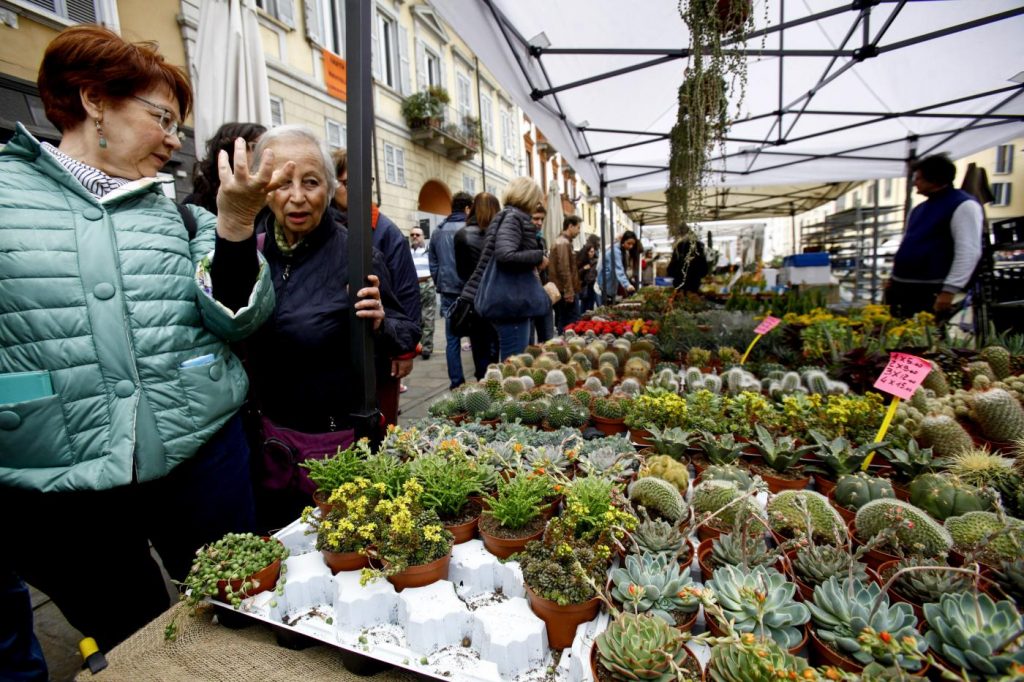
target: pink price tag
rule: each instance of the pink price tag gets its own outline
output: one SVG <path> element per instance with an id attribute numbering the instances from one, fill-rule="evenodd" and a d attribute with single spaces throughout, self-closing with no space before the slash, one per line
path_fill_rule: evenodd
<path id="1" fill-rule="evenodd" d="M 903 353 L 892 352 L 888 364 L 874 384 L 874 388 L 906 400 L 910 398 L 926 377 L 932 368 L 929 362 L 916 356 Z"/>
<path id="2" fill-rule="evenodd" d="M 771 316 L 767 316 L 754 330 L 756 334 L 765 334 L 769 332 L 781 323 L 782 319 Z"/>

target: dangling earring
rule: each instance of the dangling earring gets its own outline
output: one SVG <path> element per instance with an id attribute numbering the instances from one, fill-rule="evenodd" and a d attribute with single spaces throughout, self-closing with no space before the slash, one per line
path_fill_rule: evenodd
<path id="1" fill-rule="evenodd" d="M 97 133 L 99 137 L 98 143 L 100 148 L 103 149 L 107 148 L 107 141 L 104 135 L 101 120 L 97 119 L 95 121 L 95 126 Z"/>

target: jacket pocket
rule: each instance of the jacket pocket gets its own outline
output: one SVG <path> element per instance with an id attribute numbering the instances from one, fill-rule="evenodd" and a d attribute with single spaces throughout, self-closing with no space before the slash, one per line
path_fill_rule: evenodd
<path id="1" fill-rule="evenodd" d="M 0 467 L 19 469 L 30 469 L 54 467 L 67 467 L 76 463 L 68 432 L 60 395 L 50 395 L 41 398 L 0 405 Z"/>
<path id="2" fill-rule="evenodd" d="M 189 412 L 196 428 L 201 429 L 214 422 L 233 413 L 239 408 L 245 389 L 236 389 L 236 383 L 230 373 L 230 367 L 223 356 L 218 355 L 213 362 L 195 366 L 178 368 L 180 382 L 184 390 Z"/>

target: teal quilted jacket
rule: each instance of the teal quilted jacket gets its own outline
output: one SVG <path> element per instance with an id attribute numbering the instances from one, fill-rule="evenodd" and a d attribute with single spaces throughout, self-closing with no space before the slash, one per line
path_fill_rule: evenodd
<path id="1" fill-rule="evenodd" d="M 133 182 L 97 201 L 19 125 L 17 133 L 0 154 L 0 484 L 44 491 L 98 490 L 129 483 L 160 478 L 196 452 L 239 408 L 247 391 L 246 373 L 227 345 L 252 333 L 274 310 L 274 293 L 265 262 L 247 306 L 233 314 L 206 294 L 196 280 L 196 266 L 214 247 L 216 217 L 202 209 L 195 209 L 199 230 L 191 242 L 176 207 L 153 178 Z M 23 391 L 27 372 L 48 371 L 52 392 L 38 387 Z"/>

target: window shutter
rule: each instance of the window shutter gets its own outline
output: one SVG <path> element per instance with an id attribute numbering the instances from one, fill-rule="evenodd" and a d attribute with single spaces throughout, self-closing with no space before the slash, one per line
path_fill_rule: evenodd
<path id="1" fill-rule="evenodd" d="M 439 82 L 440 86 L 446 90 L 450 90 L 448 87 L 446 61 L 442 52 L 439 56 L 439 67 L 440 75 Z"/>
<path id="2" fill-rule="evenodd" d="M 398 26 L 398 46 L 400 70 L 399 78 L 400 92 L 402 96 L 407 96 L 411 93 L 410 70 L 410 66 L 408 50 L 408 32 L 404 27 Z"/>
<path id="3" fill-rule="evenodd" d="M 276 10 L 276 18 L 290 28 L 295 28 L 294 5 L 294 0 L 275 0 Z"/>
<path id="4" fill-rule="evenodd" d="M 45 10 L 53 13 L 57 13 L 56 0 L 27 0 L 30 4 L 41 8 Z"/>
<path id="5" fill-rule="evenodd" d="M 422 40 L 418 39 L 416 41 L 416 87 L 418 91 L 423 91 L 427 89 L 428 81 L 426 72 L 427 64 L 427 59 L 425 46 Z"/>
<path id="6" fill-rule="evenodd" d="M 401 186 L 405 186 L 404 150 L 395 147 L 395 155 L 396 177 L 397 184 Z"/>
<path id="7" fill-rule="evenodd" d="M 95 0 L 66 0 L 66 9 L 68 18 L 77 23 L 97 23 L 98 19 L 98 15 Z"/>
<path id="8" fill-rule="evenodd" d="M 324 21 L 323 12 L 320 0 L 304 0 L 304 17 L 306 37 L 311 42 L 320 47 L 325 47 L 325 42 Z"/>
<path id="9" fill-rule="evenodd" d="M 374 4 L 371 13 L 371 53 L 372 73 L 374 80 L 378 82 L 382 80 L 382 57 L 380 53 L 380 36 L 381 28 L 379 15 Z"/>

